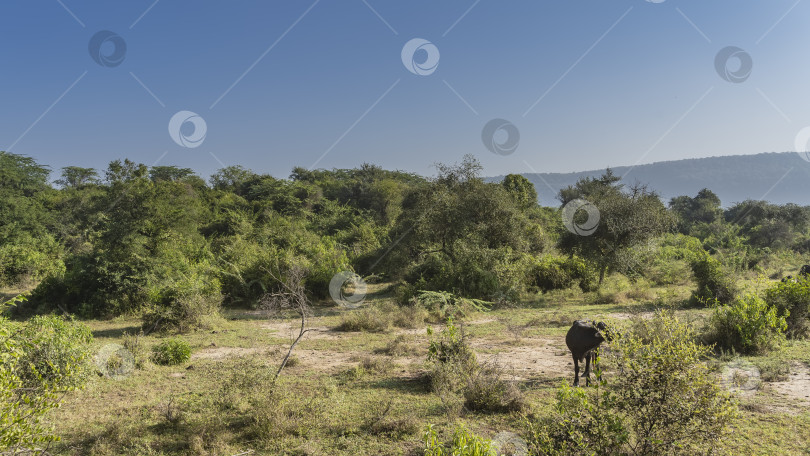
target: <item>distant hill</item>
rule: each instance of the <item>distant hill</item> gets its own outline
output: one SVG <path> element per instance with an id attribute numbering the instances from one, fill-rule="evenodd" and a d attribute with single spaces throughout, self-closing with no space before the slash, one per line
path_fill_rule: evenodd
<path id="1" fill-rule="evenodd" d="M 673 196 L 686 195 L 693 196 L 703 188 L 709 188 L 719 196 L 724 207 L 749 199 L 764 200 L 779 204 L 794 203 L 801 205 L 810 205 L 810 162 L 805 161 L 795 152 L 713 157 L 660 162 L 632 167 L 622 166 L 612 168 L 616 176 L 625 176 L 622 182 L 628 185 L 638 182 L 648 184 L 649 188 L 657 191 L 666 204 Z M 555 196 L 560 189 L 574 184 L 584 176 L 597 177 L 603 173 L 602 169 L 572 173 L 527 173 L 522 175 L 535 184 L 540 204 L 550 206 L 559 204 Z M 502 181 L 503 175 L 486 179 L 496 182 Z"/>

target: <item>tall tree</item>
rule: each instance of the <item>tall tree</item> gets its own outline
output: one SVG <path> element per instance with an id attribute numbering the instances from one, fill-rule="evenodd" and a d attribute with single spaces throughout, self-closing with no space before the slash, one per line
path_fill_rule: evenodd
<path id="1" fill-rule="evenodd" d="M 574 185 L 561 190 L 558 197 L 563 206 L 577 199 L 585 200 L 597 209 L 589 213 L 585 210 L 578 210 L 573 214 L 573 224 L 583 226 L 598 214 L 599 222 L 592 231 L 577 233 L 566 230 L 560 238 L 560 248 L 569 253 L 579 255 L 594 264 L 599 272 L 599 285 L 609 270 L 629 270 L 634 264 L 631 249 L 671 229 L 673 220 L 656 193 L 648 190 L 646 186 L 636 185 L 625 191 L 620 179 L 608 170 L 599 179 L 583 178 Z"/>
<path id="2" fill-rule="evenodd" d="M 95 184 L 99 183 L 98 174 L 96 170 L 92 168 L 86 168 L 75 166 L 62 167 L 61 178 L 55 181 L 56 184 L 60 185 L 64 188 L 78 188 L 88 184 Z"/>
<path id="3" fill-rule="evenodd" d="M 512 196 L 520 207 L 525 208 L 529 208 L 537 205 L 537 193 L 533 183 L 523 176 L 518 174 L 508 174 L 502 182 L 502 185 L 507 192 Z"/>

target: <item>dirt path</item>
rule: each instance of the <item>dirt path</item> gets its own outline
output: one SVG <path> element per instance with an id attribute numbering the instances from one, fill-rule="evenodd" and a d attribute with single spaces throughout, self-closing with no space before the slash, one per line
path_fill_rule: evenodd
<path id="1" fill-rule="evenodd" d="M 810 367 L 802 363 L 793 363 L 791 366 L 791 373 L 788 380 L 780 382 L 773 382 L 769 384 L 773 389 L 793 402 L 793 405 L 806 407 L 810 407 Z"/>
<path id="2" fill-rule="evenodd" d="M 512 341 L 500 342 L 484 340 L 473 341 L 471 345 L 476 352 L 479 359 L 484 362 L 494 363 L 505 368 L 514 375 L 516 380 L 527 380 L 533 378 L 555 378 L 568 375 L 573 373 L 571 357 L 565 346 L 563 338 L 522 338 L 517 346 Z"/>
<path id="3" fill-rule="evenodd" d="M 554 338 L 522 338 L 518 341 L 510 340 L 503 341 L 484 338 L 473 339 L 470 344 L 482 362 L 493 363 L 503 367 L 519 381 L 541 378 L 556 378 L 569 375 L 572 369 L 570 357 L 567 351 L 562 337 Z M 325 372 L 334 372 L 351 366 L 364 356 L 368 356 L 373 354 L 357 351 L 311 350 L 298 349 L 294 351 L 302 367 Z M 207 347 L 193 354 L 192 359 L 213 360 L 222 360 L 234 357 L 253 355 L 264 352 L 268 353 L 279 350 L 277 346 L 245 347 Z M 259 321 L 257 326 L 264 330 L 268 330 L 278 337 L 297 336 L 297 328 L 288 321 Z M 339 332 L 325 326 L 313 326 L 304 338 L 311 340 L 335 340 L 358 334 Z M 400 335 L 413 336 L 425 336 L 425 327 L 414 329 L 397 329 L 389 333 L 392 339 Z M 418 363 L 422 361 L 422 357 L 406 357 L 395 357 L 396 363 L 400 365 Z M 467 323 L 473 325 L 481 325 L 491 323 L 496 319 L 484 319 Z M 441 331 L 441 325 L 430 325 L 437 331 Z"/>

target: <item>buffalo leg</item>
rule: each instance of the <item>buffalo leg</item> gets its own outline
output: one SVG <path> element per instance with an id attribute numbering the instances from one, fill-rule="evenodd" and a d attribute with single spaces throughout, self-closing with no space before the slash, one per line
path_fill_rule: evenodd
<path id="1" fill-rule="evenodd" d="M 586 366 L 583 375 L 586 379 L 586 386 L 590 386 L 590 367 L 592 355 L 592 352 L 588 352 L 585 356 Z"/>
<path id="2" fill-rule="evenodd" d="M 574 364 L 574 368 L 575 372 L 573 386 L 579 386 L 579 361 L 576 356 L 573 356 Z"/>

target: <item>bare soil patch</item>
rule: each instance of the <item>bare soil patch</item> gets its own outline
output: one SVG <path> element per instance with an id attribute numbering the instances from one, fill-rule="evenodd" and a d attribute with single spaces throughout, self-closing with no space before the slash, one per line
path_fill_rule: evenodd
<path id="1" fill-rule="evenodd" d="M 524 380 L 535 377 L 541 377 L 554 378 L 568 375 L 573 372 L 571 357 L 562 338 L 522 338 L 518 347 L 512 342 L 495 342 L 484 340 L 472 341 L 471 345 L 476 351 L 478 358 L 484 362 L 495 363 L 503 367 L 516 376 L 515 380 Z M 481 351 L 494 351 L 489 353 Z"/>
<path id="2" fill-rule="evenodd" d="M 810 368 L 805 364 L 796 362 L 791 365 L 791 373 L 788 380 L 779 382 L 774 382 L 770 383 L 770 387 L 783 396 L 790 399 L 793 405 L 805 407 L 810 407 Z"/>
<path id="3" fill-rule="evenodd" d="M 221 360 L 229 358 L 250 355 L 269 350 L 269 347 L 252 347 L 248 348 L 232 347 L 210 347 L 198 351 L 192 354 L 191 360 Z"/>
<path id="4" fill-rule="evenodd" d="M 278 337 L 290 337 L 293 339 L 298 336 L 300 328 L 300 320 L 297 322 L 284 321 L 276 322 L 264 322 L 259 325 L 260 328 L 275 332 Z M 305 337 L 307 339 L 339 339 L 343 333 L 333 330 L 325 326 L 307 326 L 308 331 Z"/>

